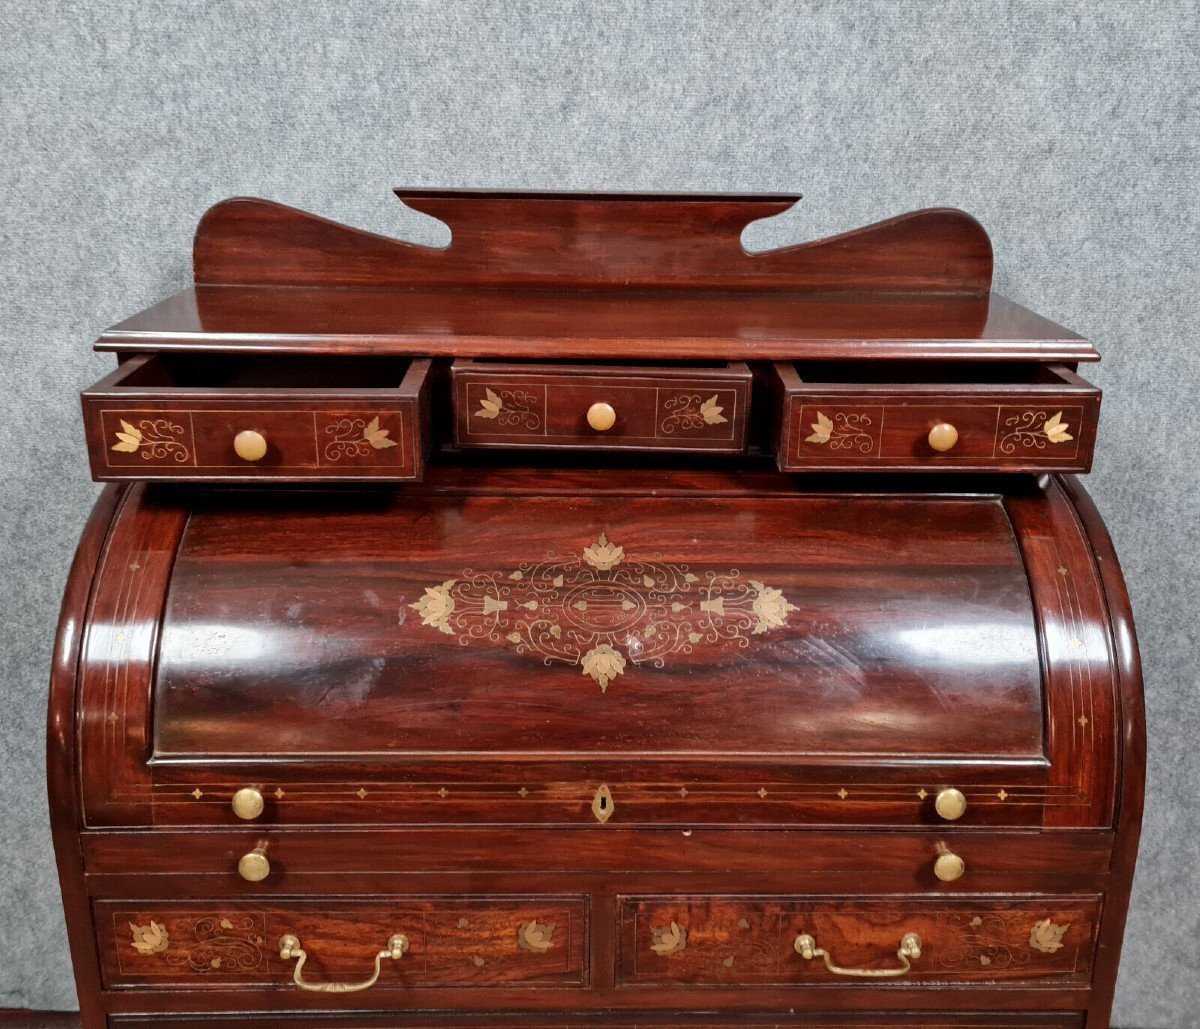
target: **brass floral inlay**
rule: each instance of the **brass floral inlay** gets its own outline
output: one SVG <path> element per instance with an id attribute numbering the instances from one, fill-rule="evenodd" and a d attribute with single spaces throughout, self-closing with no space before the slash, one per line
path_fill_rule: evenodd
<path id="1" fill-rule="evenodd" d="M 518 944 L 521 949 L 534 953 L 542 954 L 548 952 L 552 945 L 552 938 L 556 927 L 555 923 L 540 924 L 535 920 L 522 925 L 518 932 Z"/>
<path id="2" fill-rule="evenodd" d="M 133 922 L 129 923 L 132 934 L 132 946 L 139 954 L 148 955 L 160 953 L 168 949 L 169 943 L 169 935 L 165 927 L 152 919 L 148 926 L 140 926 Z"/>
<path id="3" fill-rule="evenodd" d="M 669 956 L 680 953 L 685 950 L 687 943 L 687 931 L 672 920 L 668 927 L 652 928 L 652 938 L 651 951 L 660 956 Z"/>
<path id="4" fill-rule="evenodd" d="M 398 444 L 389 438 L 391 430 L 380 428 L 380 420 L 377 416 L 368 421 L 363 418 L 342 418 L 325 428 L 325 432 L 333 438 L 325 446 L 324 455 L 327 460 L 335 462 L 345 457 L 361 458 L 369 455 L 371 451 L 394 447 Z"/>
<path id="5" fill-rule="evenodd" d="M 520 426 L 528 430 L 537 429 L 540 425 L 540 417 L 532 409 L 537 403 L 537 396 L 520 389 L 501 389 L 498 393 L 489 387 L 485 387 L 485 395 L 480 401 L 480 409 L 475 412 L 476 417 L 497 421 L 498 425 L 508 427 Z"/>
<path id="6" fill-rule="evenodd" d="M 517 653 L 577 666 L 604 691 L 629 668 L 646 663 L 662 669 L 668 656 L 691 653 L 698 644 L 747 648 L 752 637 L 785 625 L 789 613 L 798 609 L 779 590 L 735 571 L 695 573 L 683 564 L 628 559 L 624 549 L 602 534 L 578 556 L 561 559 L 551 555 L 539 563 L 523 563 L 514 572 L 478 572 L 466 568 L 460 577 L 429 587 L 410 607 L 420 615 L 422 623 L 465 644 L 476 642 L 512 647 Z"/>
<path id="7" fill-rule="evenodd" d="M 1047 419 L 1045 411 L 1027 411 L 1020 414 L 1006 418 L 1003 425 L 1003 434 L 999 443 L 1000 450 L 1006 454 L 1013 454 L 1019 448 L 1044 450 L 1048 444 L 1058 444 L 1068 442 L 1075 438 L 1069 434 L 1069 424 L 1063 421 L 1061 410 Z"/>
<path id="8" fill-rule="evenodd" d="M 696 430 L 709 426 L 726 423 L 728 419 L 723 415 L 724 408 L 717 404 L 718 394 L 714 393 L 709 399 L 703 401 L 700 394 L 686 394 L 674 397 L 665 401 L 663 407 L 668 413 L 661 424 L 661 431 L 668 435 L 683 431 Z"/>
<path id="9" fill-rule="evenodd" d="M 1044 953 L 1055 953 L 1063 947 L 1062 939 L 1069 928 L 1071 924 L 1057 925 L 1048 918 L 1036 923 L 1031 930 L 1029 945 L 1033 948 Z"/>
<path id="10" fill-rule="evenodd" d="M 862 453 L 869 453 L 873 446 L 873 438 L 866 430 L 872 426 L 872 418 L 863 414 L 838 412 L 832 419 L 818 410 L 817 421 L 811 424 L 812 434 L 805 438 L 805 442 L 821 445 L 828 445 L 831 450 L 857 449 Z"/>
<path id="11" fill-rule="evenodd" d="M 185 463 L 190 456 L 187 447 L 182 441 L 184 430 L 182 425 L 165 418 L 141 419 L 136 426 L 123 419 L 118 420 L 121 427 L 115 434 L 117 441 L 110 449 L 122 453 L 139 453 L 144 460 L 164 460 L 171 457 L 177 463 Z"/>

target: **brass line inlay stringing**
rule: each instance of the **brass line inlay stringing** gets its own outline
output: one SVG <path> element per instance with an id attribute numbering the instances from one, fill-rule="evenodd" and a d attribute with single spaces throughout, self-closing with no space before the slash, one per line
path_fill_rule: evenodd
<path id="1" fill-rule="evenodd" d="M 465 644 L 479 642 L 512 647 L 516 652 L 541 658 L 545 664 L 559 662 L 577 666 L 603 690 L 632 664 L 663 668 L 668 656 L 690 653 L 700 643 L 748 648 L 751 637 L 784 625 L 789 613 L 798 609 L 780 591 L 737 571 L 692 573 L 687 565 L 653 561 L 626 560 L 625 550 L 601 533 L 596 542 L 584 548 L 580 556 L 522 564 L 515 571 L 478 572 L 466 568 L 460 577 L 427 587 L 423 596 L 407 606 L 419 612 L 423 623 Z"/>

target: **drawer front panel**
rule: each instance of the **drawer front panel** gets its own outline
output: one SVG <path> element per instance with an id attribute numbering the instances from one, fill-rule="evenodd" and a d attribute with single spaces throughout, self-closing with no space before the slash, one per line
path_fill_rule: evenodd
<path id="1" fill-rule="evenodd" d="M 1050 980 L 1071 986 L 1089 982 L 1100 909 L 1098 897 L 1039 897 L 1019 900 L 982 898 L 883 898 L 876 900 L 774 897 L 629 898 L 622 898 L 618 917 L 621 942 L 617 981 L 629 984 L 756 985 L 815 985 L 880 983 L 1000 983 L 1014 985 Z M 803 935 L 809 936 L 839 971 L 830 969 L 819 952 L 807 959 L 797 951 L 796 940 Z M 919 956 L 901 957 L 898 952 L 909 933 L 919 937 Z"/>
<path id="2" fill-rule="evenodd" d="M 147 374 L 144 361 L 127 371 L 122 370 L 83 394 L 83 409 L 94 478 L 100 481 L 135 479 L 186 480 L 250 480 L 278 478 L 300 480 L 377 478 L 399 482 L 421 478 L 429 439 L 427 382 L 429 361 L 418 361 L 397 389 L 370 389 L 330 396 L 318 390 L 265 389 L 257 392 L 235 389 L 192 389 L 170 386 L 123 387 L 122 374 L 136 382 L 138 373 Z M 240 457 L 234 442 L 241 432 L 260 436 L 261 457 Z"/>
<path id="3" fill-rule="evenodd" d="M 1099 412 L 1100 392 L 1086 384 L 1058 390 L 1046 384 L 1006 387 L 873 387 L 811 385 L 801 382 L 787 366 L 775 366 L 783 401 L 776 459 L 782 471 L 845 469 L 849 470 L 1086 471 L 1090 468 Z M 939 451 L 930 444 L 930 431 L 939 424 L 953 425 L 958 437 L 949 450 Z"/>
<path id="4" fill-rule="evenodd" d="M 739 454 L 745 447 L 751 375 L 746 365 L 735 365 L 709 373 L 705 371 L 616 367 L 563 369 L 550 366 L 516 369 L 463 362 L 452 367 L 455 444 L 461 447 L 508 446 L 585 449 L 633 448 L 666 451 L 698 450 Z M 588 411 L 594 404 L 608 404 L 616 418 L 609 429 L 599 430 L 589 426 Z"/>
<path id="5" fill-rule="evenodd" d="M 353 983 L 369 977 L 375 956 L 397 932 L 408 937 L 408 950 L 398 961 L 384 960 L 379 987 L 586 986 L 587 903 L 582 897 L 378 898 L 371 901 L 335 900 L 255 903 L 251 901 L 96 901 L 95 910 L 104 984 L 108 987 L 147 987 L 222 988 L 277 986 L 297 989 L 292 979 L 297 961 L 281 958 L 278 941 L 285 935 L 295 936 L 308 955 L 302 973 L 305 981 Z"/>

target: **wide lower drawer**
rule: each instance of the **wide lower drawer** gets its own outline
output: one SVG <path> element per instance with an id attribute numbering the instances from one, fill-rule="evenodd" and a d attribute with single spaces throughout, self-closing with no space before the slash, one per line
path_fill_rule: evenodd
<path id="1" fill-rule="evenodd" d="M 1101 397 L 1100 391 L 1061 365 L 953 365 L 938 367 L 899 364 L 799 363 L 773 365 L 773 390 L 778 411 L 775 439 L 777 463 L 782 471 L 834 470 L 1005 471 L 1089 471 L 1091 464 Z"/>
<path id="2" fill-rule="evenodd" d="M 145 355 L 133 358 L 81 395 L 93 477 L 99 481 L 138 479 L 202 481 L 420 480 L 429 444 L 430 360 L 296 359 L 285 366 L 251 358 L 195 358 Z"/>
<path id="3" fill-rule="evenodd" d="M 586 365 L 478 362 L 460 359 L 452 364 L 453 436 L 456 447 L 559 448 L 582 450 L 620 449 L 738 453 L 745 450 L 752 376 L 745 363 L 649 367 L 632 364 Z"/>
<path id="4" fill-rule="evenodd" d="M 350 992 L 374 984 L 376 970 L 380 988 L 529 986 L 579 988 L 587 986 L 588 901 L 581 897 L 404 897 L 272 901 L 95 901 L 94 908 L 103 982 L 106 988 L 153 987 L 203 988 L 277 987 L 297 990 L 296 975 L 309 986 L 334 986 L 320 992 Z M 290 937 L 294 942 L 289 950 L 281 942 Z"/>
<path id="5" fill-rule="evenodd" d="M 724 897 L 623 897 L 619 903 L 620 946 L 616 981 L 627 985 L 802 986 L 874 983 L 932 984 L 997 983 L 1013 986 L 1043 981 L 1079 986 L 1089 983 L 1101 905 L 1099 896 L 973 897 L 855 897 L 732 896 Z"/>

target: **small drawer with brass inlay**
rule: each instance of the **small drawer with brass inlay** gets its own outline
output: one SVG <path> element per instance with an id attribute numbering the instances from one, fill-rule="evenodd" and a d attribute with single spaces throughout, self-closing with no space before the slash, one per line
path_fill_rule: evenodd
<path id="1" fill-rule="evenodd" d="M 1064 365 L 1002 364 L 956 364 L 795 362 L 774 364 L 771 382 L 776 401 L 775 447 L 778 466 L 784 471 L 888 470 L 903 471 L 1087 471 L 1091 465 L 1101 393 Z"/>
<path id="2" fill-rule="evenodd" d="M 745 451 L 752 377 L 749 367 L 741 362 L 648 367 L 636 364 L 502 363 L 457 359 L 451 367 L 454 444 L 459 447 L 549 448 L 593 450 L 699 451 L 717 453 L 740 453 Z"/>
<path id="3" fill-rule="evenodd" d="M 286 367 L 249 357 L 197 359 L 186 355 L 141 355 L 131 359 L 81 395 L 93 475 L 97 481 L 144 479 L 222 482 L 270 479 L 293 481 L 366 479 L 392 481 L 421 479 L 429 440 L 430 360 L 315 358 L 290 362 Z"/>

